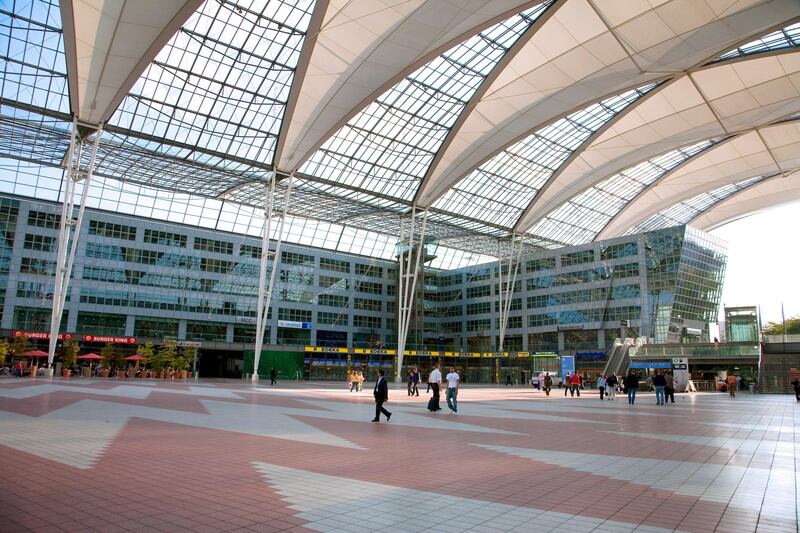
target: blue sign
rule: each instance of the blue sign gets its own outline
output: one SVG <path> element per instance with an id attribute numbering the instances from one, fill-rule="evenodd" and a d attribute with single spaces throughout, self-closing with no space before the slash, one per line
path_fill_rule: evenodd
<path id="1" fill-rule="evenodd" d="M 561 377 L 563 382 L 567 372 L 571 373 L 571 374 L 575 372 L 575 356 L 561 356 Z"/>
<path id="2" fill-rule="evenodd" d="M 672 368 L 672 363 L 668 362 L 655 362 L 650 361 L 646 362 L 632 362 L 629 364 L 629 368 L 636 369 L 642 369 L 659 368 L 668 369 Z"/>
<path id="3" fill-rule="evenodd" d="M 599 361 L 606 358 L 606 352 L 576 352 L 576 358 L 581 361 Z"/>

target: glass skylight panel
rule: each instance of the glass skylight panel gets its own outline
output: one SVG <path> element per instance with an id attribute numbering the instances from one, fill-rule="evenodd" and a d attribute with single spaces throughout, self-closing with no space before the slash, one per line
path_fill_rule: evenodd
<path id="1" fill-rule="evenodd" d="M 586 108 L 545 127 L 501 152 L 472 172 L 433 204 L 435 208 L 481 220 L 508 228 L 512 227 L 541 188 L 563 163 L 596 131 L 621 111 L 655 86 L 651 84 L 641 88 L 628 91 L 591 105 Z"/>
<path id="2" fill-rule="evenodd" d="M 481 83 L 516 41 L 548 7 L 551 2 L 545 2 L 487 29 L 434 59 L 397 84 L 364 109 L 328 140 L 300 169 L 305 174 L 405 200 L 411 200 L 447 134 Z"/>
<path id="3" fill-rule="evenodd" d="M 42 0 L 0 2 L 0 66 L 2 73 L 0 84 L 0 96 L 6 102 L 17 102 L 64 113 L 70 112 L 60 8 L 58 2 Z"/>
<path id="4" fill-rule="evenodd" d="M 313 7 L 313 0 L 241 0 L 237 2 L 207 0 L 172 38 L 143 73 L 110 121 L 113 126 L 169 140 L 261 163 L 272 163 L 276 138 Z"/>
<path id="5" fill-rule="evenodd" d="M 716 140 L 708 140 L 675 150 L 628 168 L 606 179 L 569 200 L 551 212 L 529 231 L 533 234 L 573 245 L 592 241 L 606 224 L 643 190 L 680 164 L 716 143 Z"/>
<path id="6" fill-rule="evenodd" d="M 726 53 L 719 57 L 718 61 L 729 59 L 762 52 L 800 46 L 800 23 L 796 23 L 775 32 L 770 33 L 760 38 L 736 48 Z"/>
<path id="7" fill-rule="evenodd" d="M 707 192 L 702 193 L 691 198 L 673 205 L 652 216 L 643 222 L 629 229 L 625 234 L 644 232 L 688 223 L 701 214 L 736 193 L 769 178 L 770 176 L 764 177 L 760 176 L 741 181 L 733 184 L 728 184 Z"/>

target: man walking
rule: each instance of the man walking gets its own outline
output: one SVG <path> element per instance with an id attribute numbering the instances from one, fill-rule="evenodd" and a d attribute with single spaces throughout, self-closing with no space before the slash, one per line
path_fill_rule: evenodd
<path id="1" fill-rule="evenodd" d="M 671 403 L 675 403 L 674 390 L 674 379 L 671 373 L 664 376 L 666 381 L 665 392 L 665 403 L 671 400 Z"/>
<path id="2" fill-rule="evenodd" d="M 576 373 L 571 376 L 571 396 L 575 396 L 573 395 L 577 392 L 577 396 L 580 397 L 580 391 L 581 379 L 579 375 Z"/>
<path id="3" fill-rule="evenodd" d="M 416 366 L 412 371 L 412 383 L 411 396 L 419 396 L 418 386 L 420 379 L 420 374 Z"/>
<path id="4" fill-rule="evenodd" d="M 597 385 L 598 388 L 601 401 L 604 399 L 604 396 L 606 392 L 606 381 L 605 377 L 601 375 L 598 380 Z"/>
<path id="5" fill-rule="evenodd" d="M 635 402 L 636 393 L 638 389 L 639 383 L 638 376 L 631 371 L 625 378 L 624 381 L 625 390 L 627 391 L 628 401 L 632 406 Z"/>
<path id="6" fill-rule="evenodd" d="M 384 377 L 386 373 L 381 368 L 377 372 L 378 375 L 376 385 L 374 391 L 374 396 L 376 405 L 375 418 L 370 422 L 379 422 L 381 413 L 385 414 L 387 422 L 388 422 L 392 414 L 383 407 L 383 405 L 388 399 L 388 385 Z"/>
<path id="7" fill-rule="evenodd" d="M 448 387 L 446 395 L 446 398 L 448 406 L 453 413 L 457 413 L 457 397 L 460 377 L 453 367 L 450 367 L 450 371 L 445 377 L 448 383 Z"/>
<path id="8" fill-rule="evenodd" d="M 566 397 L 568 392 L 572 391 L 571 384 L 571 373 L 569 372 L 568 371 L 563 381 L 563 386 L 565 391 L 564 396 Z M 574 392 L 573 395 L 574 397 Z"/>
<path id="9" fill-rule="evenodd" d="M 277 372 L 275 368 L 273 367 L 270 372 L 271 385 L 275 385 L 276 383 Z"/>
<path id="10" fill-rule="evenodd" d="M 731 398 L 735 398 L 736 386 L 736 376 L 732 374 L 726 378 L 726 385 Z"/>
<path id="11" fill-rule="evenodd" d="M 610 400 L 614 399 L 618 382 L 617 378 L 614 374 L 610 374 L 606 379 L 606 391 L 607 399 Z"/>
<path id="12" fill-rule="evenodd" d="M 659 370 L 653 378 L 653 385 L 655 388 L 656 395 L 657 405 L 664 405 L 665 401 L 665 394 L 666 380 L 663 374 Z"/>
<path id="13" fill-rule="evenodd" d="M 549 396 L 551 388 L 552 388 L 552 379 L 549 373 L 546 373 L 544 377 L 544 390 L 547 396 Z"/>
<path id="14" fill-rule="evenodd" d="M 440 395 L 439 385 L 442 379 L 438 363 L 436 363 L 428 378 L 428 385 L 433 391 L 433 395 L 428 405 L 428 411 L 434 412 L 441 409 L 439 405 Z"/>

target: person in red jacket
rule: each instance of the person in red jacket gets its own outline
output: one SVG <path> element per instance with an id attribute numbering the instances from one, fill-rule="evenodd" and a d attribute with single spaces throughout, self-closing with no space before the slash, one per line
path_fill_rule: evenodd
<path id="1" fill-rule="evenodd" d="M 572 375 L 571 380 L 571 394 L 577 393 L 577 396 L 580 397 L 580 386 L 581 380 L 578 374 L 576 373 Z"/>

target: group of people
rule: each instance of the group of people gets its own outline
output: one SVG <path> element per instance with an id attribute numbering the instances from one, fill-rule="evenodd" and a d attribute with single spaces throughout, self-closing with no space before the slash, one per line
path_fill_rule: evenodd
<path id="1" fill-rule="evenodd" d="M 430 412 L 435 412 L 441 410 L 440 403 L 440 385 L 447 383 L 446 399 L 448 407 L 453 414 L 458 412 L 457 397 L 459 388 L 460 376 L 453 366 L 443 380 L 438 362 L 428 376 L 428 390 L 432 392 L 432 396 L 428 403 L 427 407 Z M 377 372 L 377 379 L 373 393 L 376 405 L 375 416 L 371 422 L 380 422 L 380 417 L 382 413 L 388 422 L 392 415 L 384 406 L 388 399 L 388 384 L 385 378 L 385 372 L 380 368 Z M 408 396 L 419 396 L 418 387 L 421 376 L 415 367 L 408 375 Z"/>
<path id="2" fill-rule="evenodd" d="M 347 374 L 347 383 L 350 384 L 350 392 L 354 391 L 359 392 L 363 389 L 363 383 L 365 380 L 365 378 L 360 370 L 359 371 L 349 370 Z"/>

